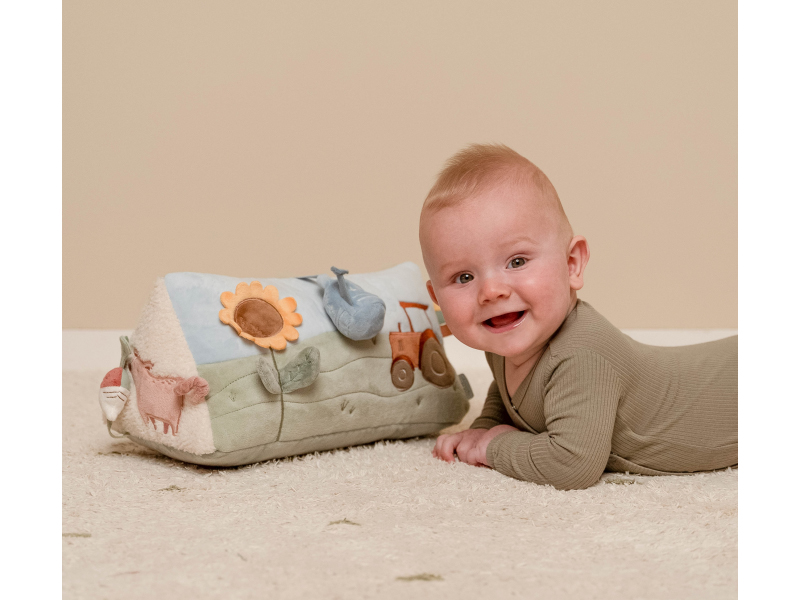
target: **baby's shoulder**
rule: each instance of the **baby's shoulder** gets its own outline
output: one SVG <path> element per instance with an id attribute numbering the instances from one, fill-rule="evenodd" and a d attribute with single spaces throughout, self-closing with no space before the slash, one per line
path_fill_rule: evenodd
<path id="1" fill-rule="evenodd" d="M 572 355 L 579 354 L 592 354 L 604 357 L 616 356 L 621 353 L 626 354 L 631 351 L 630 344 L 630 338 L 613 325 L 588 303 L 580 300 L 550 341 L 548 348 L 551 357 L 558 360 L 562 360 Z"/>

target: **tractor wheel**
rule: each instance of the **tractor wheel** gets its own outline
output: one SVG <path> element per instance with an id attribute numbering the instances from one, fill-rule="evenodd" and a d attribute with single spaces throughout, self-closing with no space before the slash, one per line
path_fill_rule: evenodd
<path id="1" fill-rule="evenodd" d="M 420 368 L 425 379 L 435 385 L 444 388 L 452 386 L 455 380 L 456 374 L 454 369 L 447 359 L 443 349 L 437 338 L 433 337 L 425 341 L 422 351 L 420 361 Z"/>
<path id="2" fill-rule="evenodd" d="M 409 389 L 412 385 L 414 381 L 414 369 L 411 363 L 411 361 L 404 357 L 400 357 L 393 362 L 391 369 L 391 374 L 392 382 L 396 388 L 402 391 Z"/>

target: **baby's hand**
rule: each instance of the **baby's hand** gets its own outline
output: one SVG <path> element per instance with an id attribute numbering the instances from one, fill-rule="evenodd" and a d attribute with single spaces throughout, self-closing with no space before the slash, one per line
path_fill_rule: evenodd
<path id="1" fill-rule="evenodd" d="M 447 462 L 454 462 L 454 453 L 460 461 L 475 466 L 488 466 L 486 455 L 486 450 L 491 440 L 502 432 L 519 430 L 509 425 L 499 425 L 488 430 L 480 429 L 470 429 L 454 434 L 439 436 L 431 455 Z"/>
<path id="2" fill-rule="evenodd" d="M 433 456 L 438 458 L 447 462 L 454 462 L 455 458 L 454 454 L 457 455 L 462 462 L 466 462 L 467 454 L 471 451 L 481 438 L 488 431 L 483 429 L 469 429 L 453 434 L 446 434 L 438 437 L 434 448 L 432 452 Z"/>

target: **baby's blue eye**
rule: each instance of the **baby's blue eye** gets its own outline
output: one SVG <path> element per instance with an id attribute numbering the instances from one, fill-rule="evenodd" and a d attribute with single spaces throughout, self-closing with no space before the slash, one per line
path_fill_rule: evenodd
<path id="1" fill-rule="evenodd" d="M 473 280 L 474 278 L 471 274 L 465 273 L 461 273 L 457 278 L 457 282 L 460 283 L 464 284 L 469 282 Z"/>
<path id="2" fill-rule="evenodd" d="M 509 264 L 509 268 L 517 268 L 522 266 L 527 262 L 526 259 L 518 257 L 519 258 L 512 259 Z"/>

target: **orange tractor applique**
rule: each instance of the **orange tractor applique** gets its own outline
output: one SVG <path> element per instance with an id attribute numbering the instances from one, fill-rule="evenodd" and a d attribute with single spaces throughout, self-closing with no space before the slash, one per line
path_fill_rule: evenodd
<path id="1" fill-rule="evenodd" d="M 447 359 L 443 349 L 432 328 L 428 328 L 421 332 L 415 332 L 406 308 L 416 308 L 425 311 L 426 316 L 430 322 L 427 312 L 428 305 L 401 301 L 400 305 L 403 309 L 409 322 L 410 332 L 402 332 L 401 324 L 398 322 L 398 332 L 389 332 L 389 338 L 392 354 L 391 378 L 395 387 L 401 390 L 409 389 L 412 385 L 414 380 L 414 368 L 420 368 L 424 379 L 439 387 L 448 387 L 454 384 L 456 374 L 454 369 Z"/>

